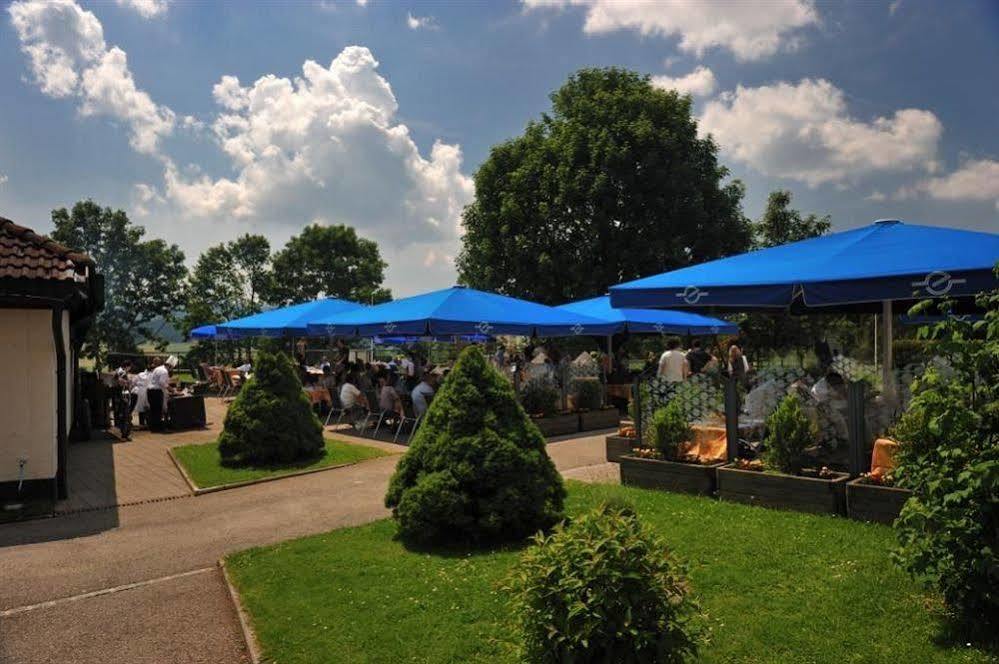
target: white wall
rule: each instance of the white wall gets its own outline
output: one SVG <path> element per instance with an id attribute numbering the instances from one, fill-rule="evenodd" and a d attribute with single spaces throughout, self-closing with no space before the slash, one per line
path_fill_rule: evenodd
<path id="1" fill-rule="evenodd" d="M 47 479 L 55 476 L 57 469 L 57 387 L 55 347 L 52 330 L 52 312 L 48 309 L 27 310 L 17 309 L 0 309 L 0 482 L 18 480 L 18 457 L 27 457 L 24 479 Z"/>

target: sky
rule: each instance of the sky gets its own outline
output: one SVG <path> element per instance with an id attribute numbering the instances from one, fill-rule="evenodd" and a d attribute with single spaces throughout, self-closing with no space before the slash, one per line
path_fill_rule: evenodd
<path id="1" fill-rule="evenodd" d="M 550 109 L 549 94 L 581 67 L 620 66 L 649 75 L 654 84 L 692 94 L 700 133 L 715 137 L 721 163 L 746 184 L 745 213 L 758 219 L 772 189 L 790 189 L 800 210 L 831 215 L 835 231 L 884 218 L 999 232 L 999 7 L 995 0 L 869 2 L 636 0 L 524 0 L 516 2 L 403 2 L 347 0 L 212 3 L 165 0 L 17 0 L 0 11 L 0 67 L 4 93 L 0 111 L 0 215 L 42 232 L 51 230 L 50 211 L 86 198 L 126 211 L 149 235 L 179 244 L 192 264 L 203 249 L 246 232 L 263 233 L 277 249 L 307 224 L 347 223 L 378 243 L 388 266 L 385 283 L 399 297 L 454 284 L 462 207 L 474 199 L 473 175 L 493 145 L 520 134 L 528 122 Z"/>

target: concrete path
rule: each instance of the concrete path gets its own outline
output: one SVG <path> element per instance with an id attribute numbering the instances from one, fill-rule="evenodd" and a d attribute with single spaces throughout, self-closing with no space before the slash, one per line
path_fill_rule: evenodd
<path id="1" fill-rule="evenodd" d="M 399 456 L 375 459 L 340 469 L 206 495 L 84 512 L 0 527 L 0 662 L 142 662 L 141 653 L 155 652 L 159 656 L 148 661 L 239 662 L 244 655 L 231 649 L 230 637 L 236 627 L 230 612 L 212 609 L 212 577 L 194 575 L 86 599 L 61 601 L 81 594 L 213 567 L 219 558 L 231 552 L 375 520 L 389 515 L 383 504 L 384 491 Z M 610 473 L 593 468 L 604 464 L 603 434 L 550 443 L 549 452 L 562 473 L 611 481 Z M 209 647 L 172 637 L 160 619 L 179 625 L 199 625 Z M 55 600 L 52 606 L 23 610 L 19 608 Z M 61 638 L 77 643 L 74 649 L 58 643 Z M 53 638 L 52 625 L 59 625 L 59 638 Z M 191 586 L 203 585 L 204 596 Z"/>

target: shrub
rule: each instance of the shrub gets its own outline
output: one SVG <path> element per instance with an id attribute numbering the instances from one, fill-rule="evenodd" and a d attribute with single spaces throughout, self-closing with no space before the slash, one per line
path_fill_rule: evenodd
<path id="1" fill-rule="evenodd" d="M 521 394 L 521 404 L 526 412 L 533 415 L 553 415 L 557 410 L 557 406 L 560 394 L 557 389 L 548 381 L 536 379 L 526 383 Z"/>
<path id="2" fill-rule="evenodd" d="M 607 504 L 567 525 L 561 524 L 549 535 L 538 535 L 521 559 L 507 586 L 513 597 L 513 612 L 523 637 L 525 660 L 542 664 L 605 662 L 624 663 L 655 662 L 680 662 L 696 654 L 696 631 L 693 624 L 698 609 L 692 601 L 682 566 L 672 557 L 666 545 L 643 525 L 630 507 Z"/>
<path id="3" fill-rule="evenodd" d="M 900 444 L 895 475 L 897 484 L 914 492 L 894 524 L 899 542 L 894 559 L 908 572 L 937 586 L 951 612 L 975 635 L 994 639 L 999 623 L 999 414 L 999 290 L 979 297 L 979 305 L 987 310 L 984 321 L 974 324 L 951 319 L 920 331 L 920 336 L 936 341 L 935 349 L 947 358 L 950 368 L 943 372 L 932 365 L 914 385 L 912 400 L 894 432 Z"/>
<path id="4" fill-rule="evenodd" d="M 511 385 L 484 358 L 478 347 L 465 349 L 435 397 L 405 456 L 400 461 L 386 495 L 386 506 L 391 507 L 403 540 L 419 544 L 481 544 L 520 539 L 554 525 L 562 516 L 565 492 L 557 470 L 545 450 L 545 439 L 515 399 Z"/>
<path id="5" fill-rule="evenodd" d="M 601 385 L 597 380 L 591 379 L 577 379 L 573 384 L 573 390 L 576 408 L 583 410 L 597 410 L 602 406 L 603 398 Z"/>
<path id="6" fill-rule="evenodd" d="M 816 435 L 815 428 L 803 410 L 799 398 L 793 394 L 788 394 L 778 405 L 768 418 L 766 424 L 767 432 L 764 442 L 763 458 L 767 465 L 781 472 L 797 475 L 801 470 L 804 450 L 815 443 Z"/>
<path id="7" fill-rule="evenodd" d="M 223 463 L 229 465 L 261 465 L 290 462 L 318 457 L 325 451 L 322 428 L 301 385 L 296 368 L 289 357 L 282 353 L 273 354 L 262 350 L 256 357 L 253 376 L 244 386 L 227 412 L 218 444 Z"/>
<path id="8" fill-rule="evenodd" d="M 650 429 L 655 448 L 667 459 L 675 459 L 679 457 L 679 449 L 682 444 L 692 439 L 692 432 L 682 409 L 677 401 L 671 401 L 667 406 L 657 409 L 651 418 Z"/>

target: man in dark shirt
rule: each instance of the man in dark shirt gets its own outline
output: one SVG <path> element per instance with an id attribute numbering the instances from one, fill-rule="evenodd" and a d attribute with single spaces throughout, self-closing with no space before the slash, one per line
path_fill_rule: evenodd
<path id="1" fill-rule="evenodd" d="M 691 375 L 700 373 L 711 358 L 710 354 L 702 348 L 700 340 L 696 339 L 692 341 L 691 349 L 686 355 Z"/>

